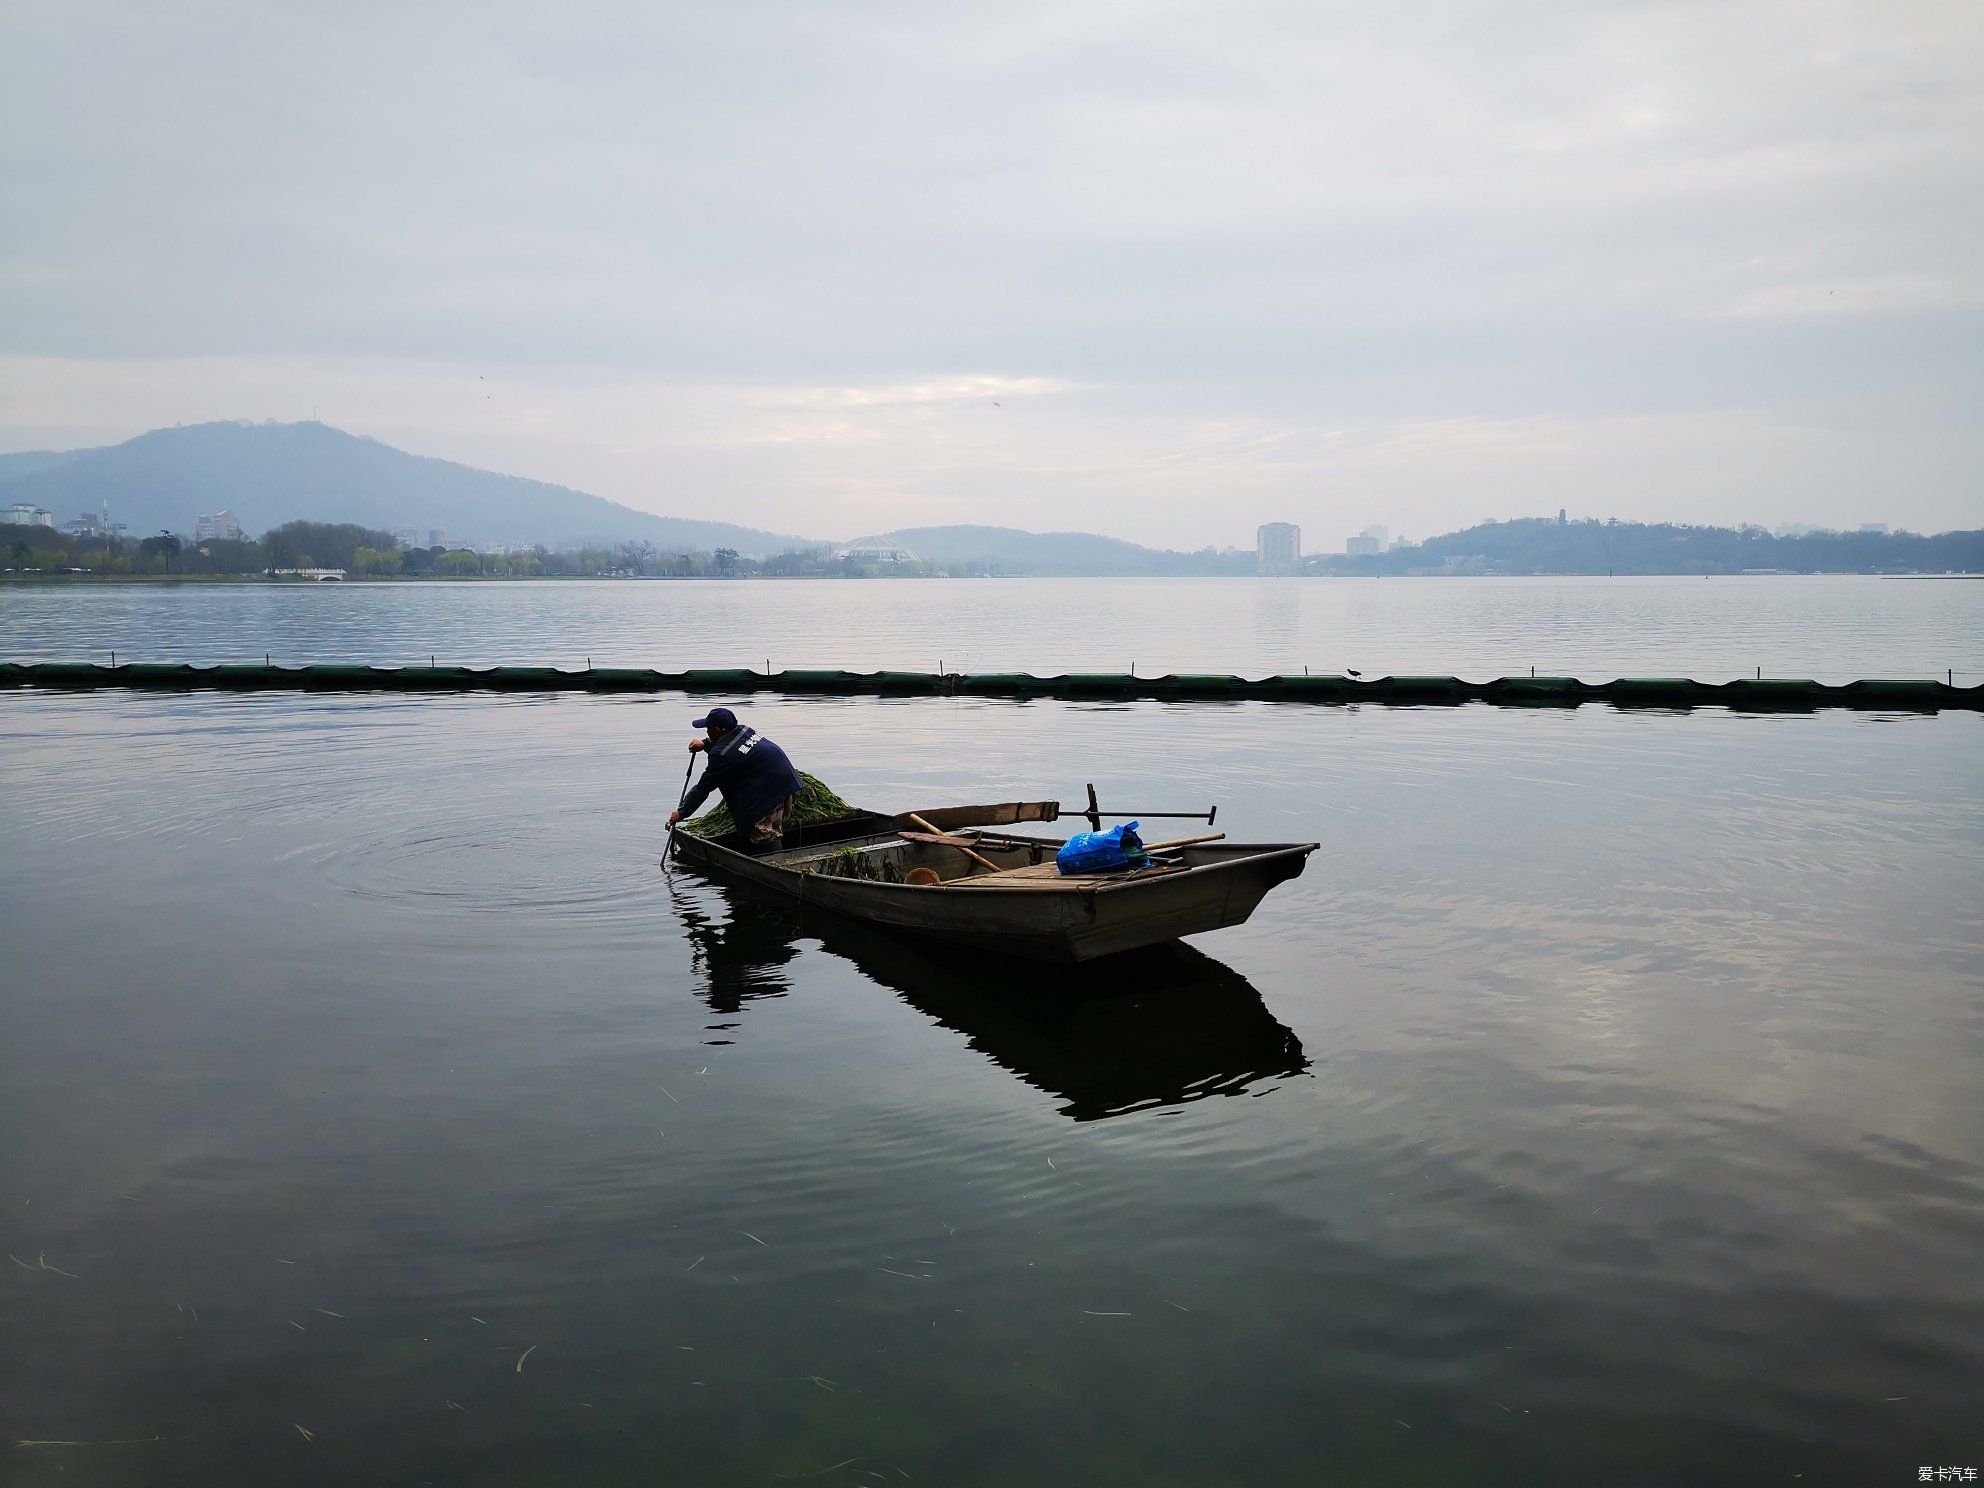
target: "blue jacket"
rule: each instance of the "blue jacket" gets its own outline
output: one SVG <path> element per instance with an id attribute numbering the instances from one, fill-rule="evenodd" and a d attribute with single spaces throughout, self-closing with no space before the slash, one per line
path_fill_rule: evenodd
<path id="1" fill-rule="evenodd" d="M 719 740 L 706 745 L 706 768 L 679 808 L 685 820 L 699 810 L 713 789 L 721 792 L 739 831 L 745 831 L 801 788 L 798 776 L 782 748 L 747 726 L 739 725 Z"/>

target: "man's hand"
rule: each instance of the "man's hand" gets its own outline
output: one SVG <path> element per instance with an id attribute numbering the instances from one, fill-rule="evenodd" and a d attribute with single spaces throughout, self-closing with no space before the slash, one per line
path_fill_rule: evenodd
<path id="1" fill-rule="evenodd" d="M 702 738 L 694 738 L 688 742 L 688 749 L 691 754 L 704 750 L 706 746 L 706 740 Z"/>
<path id="2" fill-rule="evenodd" d="M 678 810 L 671 812 L 668 818 L 667 825 L 672 828 L 680 822 L 682 813 Z"/>

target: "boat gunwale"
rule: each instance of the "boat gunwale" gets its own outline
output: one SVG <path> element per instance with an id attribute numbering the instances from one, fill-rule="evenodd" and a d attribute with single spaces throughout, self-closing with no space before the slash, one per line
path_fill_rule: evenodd
<path id="1" fill-rule="evenodd" d="M 1219 873 L 1292 856 L 1305 857 L 1322 846 L 1313 842 L 1194 844 L 1221 852 L 1224 860 L 1182 866 L 1179 871 L 1143 875 L 1132 873 L 1120 876 L 1013 880 L 1005 883 L 991 882 L 992 875 L 969 875 L 961 879 L 930 884 L 891 883 L 887 881 L 811 874 L 781 858 L 816 847 L 830 847 L 836 850 L 890 843 L 898 834 L 892 830 L 862 834 L 838 841 L 791 848 L 756 857 L 709 838 L 697 838 L 690 855 L 707 855 L 705 861 L 726 867 L 752 865 L 798 881 L 813 877 L 826 877 L 838 885 L 864 889 L 923 891 L 971 887 L 974 893 L 1030 894 L 1052 893 L 1094 895 L 1162 884 L 1177 884 L 1192 876 Z M 1042 839 L 1043 845 L 1054 845 L 1050 839 Z"/>

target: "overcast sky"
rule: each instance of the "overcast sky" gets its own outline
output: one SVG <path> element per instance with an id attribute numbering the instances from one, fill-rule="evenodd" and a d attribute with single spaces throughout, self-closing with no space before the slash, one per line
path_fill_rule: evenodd
<path id="1" fill-rule="evenodd" d="M 849 4 L 401 5 L 9 0 L 0 16 L 0 449 L 104 444 L 170 422 L 311 417 L 416 451 L 577 486 L 640 507 L 826 537 L 961 520 L 1099 531 L 1172 546 L 1251 545 L 1259 521 L 1296 520 L 1315 551 L 1374 521 L 1418 538 L 1485 517 L 1550 512 L 1706 521 L 1887 521 L 1932 531 L 1984 522 L 1984 5 L 1923 3 L 1365 4 Z"/>

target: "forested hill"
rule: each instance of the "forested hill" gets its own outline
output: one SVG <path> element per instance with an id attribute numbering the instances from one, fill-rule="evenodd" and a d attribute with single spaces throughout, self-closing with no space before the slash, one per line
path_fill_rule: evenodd
<path id="1" fill-rule="evenodd" d="M 1345 574 L 1734 574 L 1750 571 L 1861 573 L 1906 572 L 1984 572 L 1984 531 L 1948 532 L 1931 536 L 1908 533 L 1822 533 L 1781 538 L 1760 527 L 1729 528 L 1587 520 L 1566 523 L 1542 518 L 1483 524 L 1380 555 L 1312 557 L 1311 571 Z"/>

